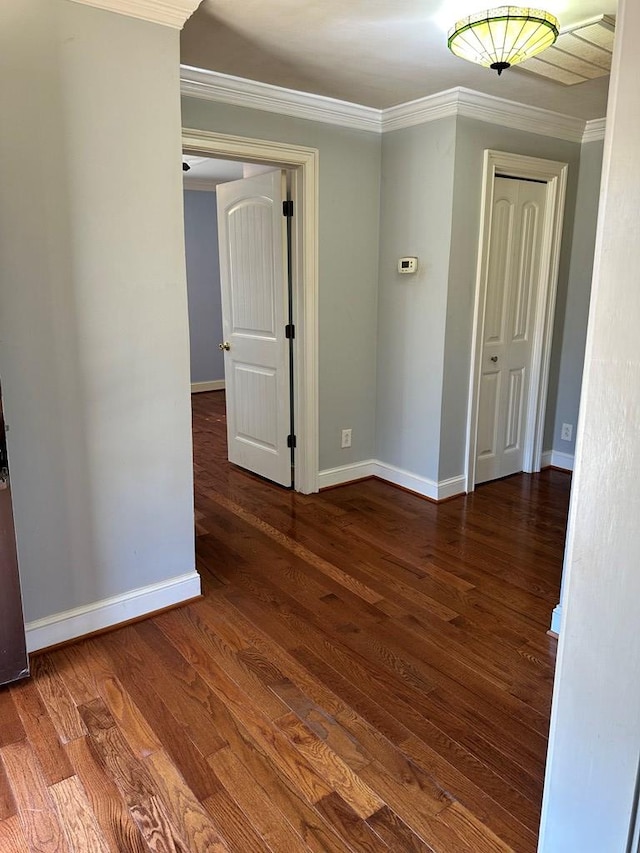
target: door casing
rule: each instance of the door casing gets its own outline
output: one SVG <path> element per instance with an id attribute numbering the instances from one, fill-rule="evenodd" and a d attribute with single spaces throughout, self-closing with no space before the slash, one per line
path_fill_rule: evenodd
<path id="1" fill-rule="evenodd" d="M 547 182 L 547 191 L 541 250 L 540 276 L 536 303 L 531 363 L 531 376 L 526 410 L 523 470 L 532 473 L 540 470 L 545 419 L 552 337 L 565 202 L 568 164 L 488 149 L 484 153 L 483 184 L 478 259 L 477 265 L 467 427 L 465 478 L 465 492 L 472 492 L 475 487 L 477 449 L 478 405 L 480 389 L 482 345 L 484 333 L 492 213 L 496 175 Z"/>
<path id="2" fill-rule="evenodd" d="M 296 429 L 296 465 L 295 490 L 306 494 L 318 492 L 319 449 L 318 402 L 318 180 L 319 154 L 318 149 L 185 128 L 182 133 L 183 152 L 196 155 L 241 160 L 245 162 L 268 163 L 291 171 L 294 212 L 292 233 L 293 303 L 293 319 L 296 330 L 294 341 L 294 414 Z"/>

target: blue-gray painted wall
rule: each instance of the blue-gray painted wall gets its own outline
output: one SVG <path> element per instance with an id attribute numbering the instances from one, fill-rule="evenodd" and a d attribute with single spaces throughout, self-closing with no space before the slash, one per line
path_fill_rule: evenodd
<path id="1" fill-rule="evenodd" d="M 196 383 L 224 379 L 224 366 L 223 355 L 217 346 L 222 340 L 222 323 L 217 222 L 216 193 L 207 191 L 184 190 L 184 214 L 191 362 L 191 382 Z"/>

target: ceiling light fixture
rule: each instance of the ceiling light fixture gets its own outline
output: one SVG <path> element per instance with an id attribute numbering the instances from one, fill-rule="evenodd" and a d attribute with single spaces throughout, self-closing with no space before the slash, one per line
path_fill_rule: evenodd
<path id="1" fill-rule="evenodd" d="M 457 22 L 450 31 L 448 37 L 448 46 L 453 53 L 462 58 L 496 70 L 500 76 L 502 71 L 535 55 L 554 44 L 559 34 L 559 22 L 553 15 L 543 10 L 511 6 L 504 6 L 471 15 Z"/>

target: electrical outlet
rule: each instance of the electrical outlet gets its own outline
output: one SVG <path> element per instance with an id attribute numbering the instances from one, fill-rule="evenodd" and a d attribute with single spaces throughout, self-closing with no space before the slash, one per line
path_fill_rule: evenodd
<path id="1" fill-rule="evenodd" d="M 351 428 L 347 429 L 343 429 L 341 436 L 341 447 L 342 449 L 351 447 L 352 441 L 352 429 Z"/>
<path id="2" fill-rule="evenodd" d="M 573 425 L 571 424 L 563 423 L 561 433 L 561 440 L 566 441 L 571 441 L 573 432 Z"/>

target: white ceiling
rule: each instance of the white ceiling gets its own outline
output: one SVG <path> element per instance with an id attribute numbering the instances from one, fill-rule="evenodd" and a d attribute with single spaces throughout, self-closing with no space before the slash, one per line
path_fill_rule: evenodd
<path id="1" fill-rule="evenodd" d="M 181 159 L 190 165 L 191 169 L 187 172 L 183 172 L 183 182 L 196 181 L 208 181 L 214 183 L 222 183 L 239 179 L 243 177 L 244 167 L 242 163 L 234 161 L 202 157 L 184 154 Z"/>
<path id="2" fill-rule="evenodd" d="M 182 32 L 181 60 L 184 64 L 382 109 L 459 86 L 585 119 L 605 116 L 608 76 L 570 87 L 539 78 L 518 69 L 509 69 L 499 79 L 496 73 L 452 56 L 446 46 L 447 30 L 461 17 L 491 6 L 486 0 L 312 0 L 204 0 Z M 558 17 L 563 30 L 602 14 L 616 15 L 617 0 L 545 0 L 544 7 Z"/>

